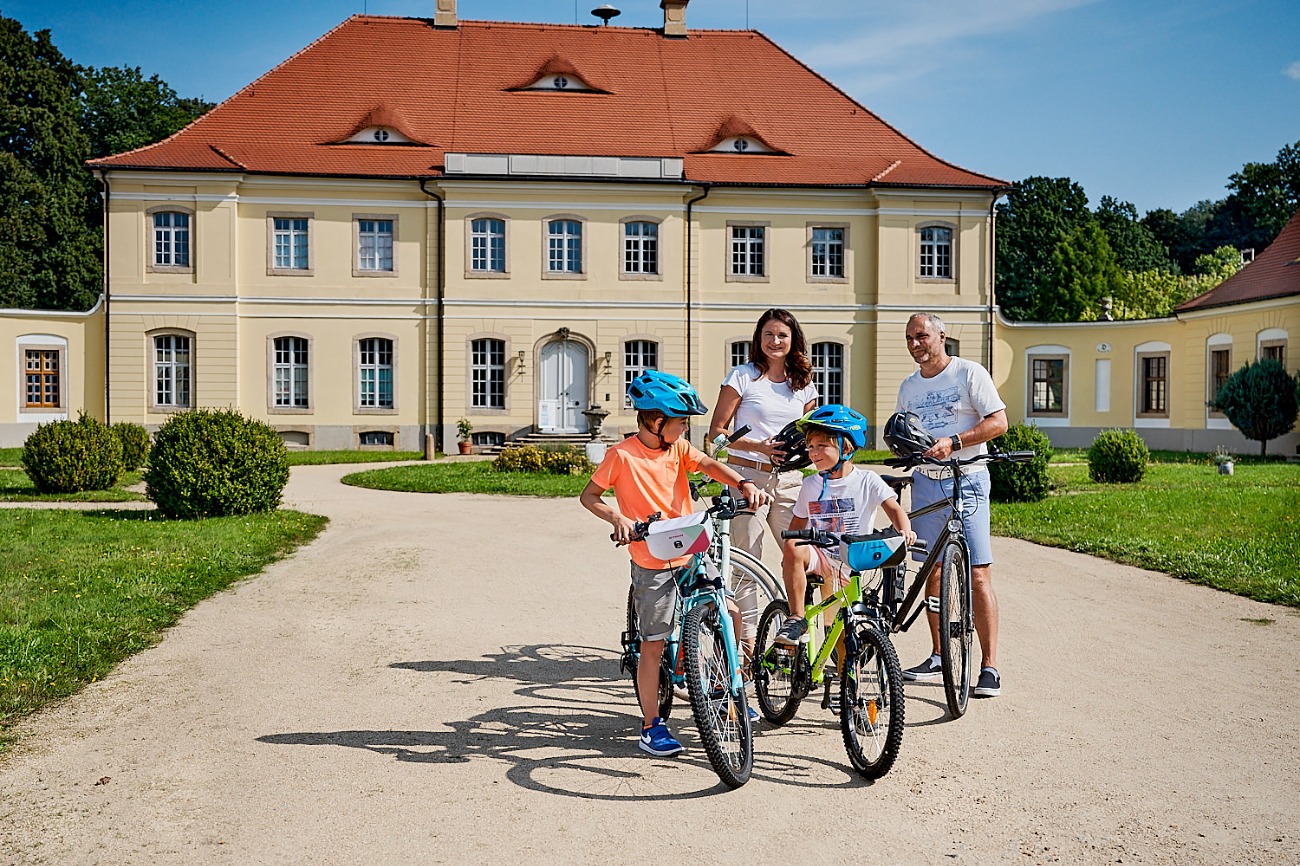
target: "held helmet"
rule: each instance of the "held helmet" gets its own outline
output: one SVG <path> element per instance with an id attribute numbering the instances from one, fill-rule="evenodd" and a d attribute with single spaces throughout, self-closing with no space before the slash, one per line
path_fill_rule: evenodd
<path id="1" fill-rule="evenodd" d="M 883 434 L 886 444 L 895 456 L 904 458 L 913 456 L 924 452 L 934 445 L 936 440 L 922 425 L 918 415 L 911 412 L 899 412 L 891 416 L 886 423 Z"/>
<path id="2" fill-rule="evenodd" d="M 772 440 L 781 448 L 785 456 L 778 466 L 781 471 L 798 470 L 810 465 L 811 461 L 807 451 L 805 438 L 803 432 L 798 428 L 799 420 L 789 423 L 773 436 Z"/>
<path id="3" fill-rule="evenodd" d="M 682 417 L 707 414 L 707 408 L 701 401 L 695 389 L 688 382 L 674 375 L 655 370 L 649 370 L 632 380 L 626 391 L 636 409 L 642 411 L 659 411 L 670 417 Z"/>
<path id="4" fill-rule="evenodd" d="M 809 427 L 815 427 L 831 432 L 849 440 L 852 447 L 850 451 L 865 447 L 868 422 L 864 416 L 843 404 L 828 404 L 816 408 L 797 421 L 796 425 L 800 432 L 806 434 Z"/>

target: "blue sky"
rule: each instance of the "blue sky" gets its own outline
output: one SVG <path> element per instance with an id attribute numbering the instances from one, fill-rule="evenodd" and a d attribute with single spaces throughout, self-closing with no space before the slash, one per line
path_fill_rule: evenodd
<path id="1" fill-rule="evenodd" d="M 1248 161 L 1271 162 L 1283 145 L 1300 141 L 1300 3 L 1295 0 L 822 0 L 694 0 L 688 8 L 687 26 L 761 30 L 919 144 L 962 167 L 1013 180 L 1032 175 L 1069 176 L 1083 185 L 1094 205 L 1105 194 L 1132 201 L 1141 213 L 1161 206 L 1180 211 L 1200 200 L 1222 198 L 1228 176 Z M 0 9 L 30 31 L 49 28 L 62 52 L 76 62 L 96 66 L 140 66 L 146 75 L 157 73 L 182 95 L 221 100 L 354 13 L 432 17 L 435 0 L 298 0 L 179 3 L 154 0 L 8 0 Z M 461 18 L 589 24 L 591 0 L 458 0 Z M 654 27 L 663 21 L 657 0 L 622 0 L 617 25 Z"/>

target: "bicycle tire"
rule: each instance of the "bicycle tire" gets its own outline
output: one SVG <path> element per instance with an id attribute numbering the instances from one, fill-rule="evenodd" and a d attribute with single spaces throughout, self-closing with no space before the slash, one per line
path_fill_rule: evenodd
<path id="1" fill-rule="evenodd" d="M 759 585 L 760 611 L 773 600 L 785 600 L 785 591 L 783 582 L 761 560 L 742 549 L 731 548 L 731 562 L 733 571 L 745 571 Z"/>
<path id="2" fill-rule="evenodd" d="M 874 626 L 859 624 L 855 632 L 855 649 L 847 654 L 841 684 L 840 724 L 847 754 L 854 769 L 865 778 L 877 779 L 889 772 L 900 750 L 904 729 L 905 702 L 901 666 L 891 641 Z"/>
<path id="3" fill-rule="evenodd" d="M 946 544 L 941 563 L 939 629 L 942 673 L 946 702 L 950 713 L 954 719 L 961 717 L 967 709 L 971 688 L 971 667 L 973 648 L 973 622 L 970 569 L 964 546 L 954 541 Z"/>
<path id="4" fill-rule="evenodd" d="M 674 702 L 674 692 L 672 680 L 672 664 L 667 655 L 667 643 L 664 654 L 661 659 L 658 689 L 658 709 L 660 718 L 666 719 L 670 717 Z M 634 589 L 630 587 L 627 604 L 627 633 L 639 635 L 639 628 L 634 605 Z M 638 677 L 634 666 L 631 677 L 638 707 L 640 707 L 640 694 Z M 639 639 L 635 653 L 639 662 Z"/>
<path id="5" fill-rule="evenodd" d="M 738 650 L 729 654 L 716 605 L 710 602 L 694 605 L 687 615 L 683 627 L 683 644 L 686 662 L 686 678 L 697 728 L 712 767 L 724 784 L 733 789 L 744 785 L 751 776 L 753 765 L 752 729 L 744 687 L 732 689 L 733 665 L 739 665 Z"/>
<path id="6" fill-rule="evenodd" d="M 754 654 L 754 685 L 760 711 L 768 722 L 774 725 L 784 725 L 794 717 L 803 698 L 799 686 L 803 666 L 806 655 L 803 647 L 791 647 L 775 644 L 774 639 L 789 613 L 788 605 L 782 600 L 775 600 L 768 605 L 760 619 Z"/>

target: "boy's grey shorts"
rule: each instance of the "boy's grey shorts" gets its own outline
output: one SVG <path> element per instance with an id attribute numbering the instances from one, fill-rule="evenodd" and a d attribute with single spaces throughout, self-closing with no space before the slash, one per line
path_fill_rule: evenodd
<path id="1" fill-rule="evenodd" d="M 631 562 L 631 578 L 633 590 L 633 599 L 642 640 L 653 641 L 666 639 L 672 632 L 677 590 L 675 576 L 680 569 L 652 570 Z"/>

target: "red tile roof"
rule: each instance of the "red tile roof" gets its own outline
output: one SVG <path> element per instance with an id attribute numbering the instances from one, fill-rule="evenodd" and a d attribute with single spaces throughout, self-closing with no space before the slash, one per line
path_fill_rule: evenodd
<path id="1" fill-rule="evenodd" d="M 1296 295 L 1300 295 L 1300 211 L 1296 212 L 1274 241 L 1249 264 L 1213 289 L 1178 306 L 1175 313 Z"/>
<path id="2" fill-rule="evenodd" d="M 130 152 L 91 161 L 91 167 L 109 169 L 165 169 L 372 177 L 431 177 L 441 174 L 445 152 L 684 157 L 686 179 L 698 182 L 813 186 L 864 185 L 893 166 L 882 185 L 993 189 L 1007 182 L 959 168 L 928 153 L 758 32 L 692 30 L 687 38 L 666 38 L 655 29 L 462 21 L 457 29 L 436 29 L 425 19 L 354 15 L 169 139 Z M 378 104 L 400 117 L 404 133 L 425 146 L 334 144 L 349 130 L 363 129 Z M 693 154 L 715 140 L 722 125 L 743 123 L 786 155 Z M 544 70 L 571 69 L 605 93 L 516 90 Z"/>

